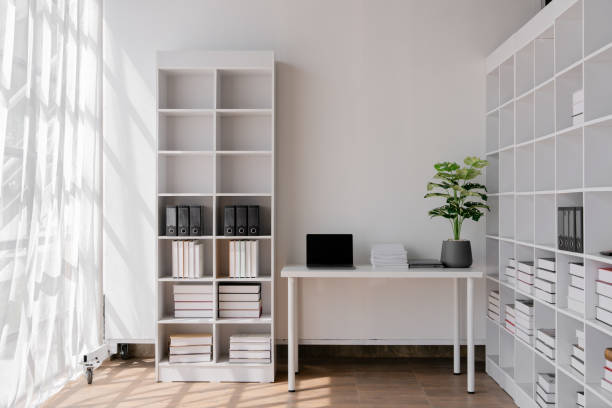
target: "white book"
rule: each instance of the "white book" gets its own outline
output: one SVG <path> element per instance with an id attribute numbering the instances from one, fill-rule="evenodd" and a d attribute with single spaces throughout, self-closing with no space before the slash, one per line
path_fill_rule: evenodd
<path id="1" fill-rule="evenodd" d="M 211 310 L 175 310 L 175 318 L 212 318 L 213 316 L 213 311 Z"/>
<path id="2" fill-rule="evenodd" d="M 189 278 L 189 246 L 189 242 L 187 241 L 182 241 L 183 243 L 183 278 Z"/>
<path id="3" fill-rule="evenodd" d="M 608 370 L 609 369 L 604 369 L 604 374 L 603 378 L 609 382 L 611 382 L 612 384 L 612 371 Z"/>
<path id="4" fill-rule="evenodd" d="M 548 403 L 543 400 L 540 396 L 536 394 L 536 401 L 537 405 L 541 408 L 555 408 L 555 404 L 553 403 Z"/>
<path id="5" fill-rule="evenodd" d="M 551 373 L 539 373 L 537 382 L 540 387 L 546 392 L 549 393 L 554 393 L 555 391 L 555 374 Z"/>
<path id="6" fill-rule="evenodd" d="M 535 348 L 547 357 L 552 360 L 555 360 L 554 349 L 545 344 L 541 341 L 538 339 L 536 339 Z"/>
<path id="7" fill-rule="evenodd" d="M 203 244 L 199 243 L 196 243 L 195 246 L 195 273 L 194 277 L 199 278 L 203 277 L 204 273 L 204 248 Z"/>
<path id="8" fill-rule="evenodd" d="M 530 345 L 531 345 L 533 340 L 533 336 L 527 333 L 526 333 L 519 328 L 518 327 L 515 331 L 515 335 L 520 339 Z"/>
<path id="9" fill-rule="evenodd" d="M 568 296 L 573 299 L 577 300 L 581 302 L 584 302 L 584 290 L 582 289 L 571 286 L 569 286 L 568 289 Z"/>
<path id="10" fill-rule="evenodd" d="M 532 285 L 524 282 L 520 280 L 517 280 L 516 284 L 518 289 L 523 292 L 529 294 L 531 294 L 532 289 Z"/>
<path id="11" fill-rule="evenodd" d="M 251 267 L 251 248 L 250 241 L 243 241 L 245 246 L 245 252 L 246 256 L 245 257 L 245 277 L 250 278 L 254 276 L 252 276 Z"/>
<path id="12" fill-rule="evenodd" d="M 573 345 L 573 349 L 572 354 L 579 359 L 583 361 L 585 361 L 585 354 L 584 349 L 580 347 L 577 345 Z"/>
<path id="13" fill-rule="evenodd" d="M 195 263 L 195 242 L 193 241 L 189 241 L 188 244 L 188 277 L 191 278 L 195 278 L 196 276 L 196 271 L 195 273 L 196 268 Z"/>
<path id="14" fill-rule="evenodd" d="M 572 104 L 575 104 L 579 102 L 583 102 L 584 100 L 584 89 L 579 89 L 572 93 Z"/>
<path id="15" fill-rule="evenodd" d="M 260 310 L 223 310 L 223 309 L 219 311 L 219 317 L 222 318 L 260 318 Z"/>
<path id="16" fill-rule="evenodd" d="M 550 271 L 556 271 L 555 258 L 538 258 L 537 263 L 538 268 L 541 268 Z"/>
<path id="17" fill-rule="evenodd" d="M 212 293 L 174 293 L 174 301 L 185 302 L 213 302 L 213 297 Z"/>
<path id="18" fill-rule="evenodd" d="M 229 276 L 230 278 L 234 278 L 236 277 L 235 266 L 235 255 L 236 257 L 235 241 L 231 240 L 233 241 L 229 241 Z"/>
<path id="19" fill-rule="evenodd" d="M 512 267 L 506 267 L 505 272 L 505 274 L 506 276 L 516 278 L 516 269 Z"/>
<path id="20" fill-rule="evenodd" d="M 596 293 L 599 294 L 612 298 L 612 284 L 607 284 L 609 283 L 597 281 L 596 284 Z"/>
<path id="21" fill-rule="evenodd" d="M 521 271 L 519 271 L 517 276 L 518 280 L 531 285 L 533 282 L 534 276 L 531 274 L 526 273 Z"/>
<path id="22" fill-rule="evenodd" d="M 490 310 L 499 315 L 500 314 L 500 310 L 499 307 L 498 307 L 494 305 L 489 304 L 488 306 L 488 310 Z"/>
<path id="23" fill-rule="evenodd" d="M 582 391 L 578 391 L 577 394 L 577 404 L 582 407 L 585 407 L 585 399 L 584 392 Z"/>
<path id="24" fill-rule="evenodd" d="M 569 297 L 568 297 L 567 301 L 568 307 L 568 309 L 580 314 L 584 314 L 584 302 L 582 302 L 573 298 Z"/>
<path id="25" fill-rule="evenodd" d="M 267 342 L 246 342 L 242 343 L 238 342 L 230 342 L 230 350 L 235 350 L 256 351 L 262 351 L 266 350 L 271 351 L 271 345 L 269 341 Z"/>
<path id="26" fill-rule="evenodd" d="M 179 268 L 178 247 L 178 241 L 172 241 L 172 277 L 174 278 L 178 278 L 179 276 Z"/>
<path id="27" fill-rule="evenodd" d="M 543 269 L 537 269 L 536 273 L 536 277 L 543 279 L 550 282 L 556 282 L 556 273 Z"/>
<path id="28" fill-rule="evenodd" d="M 494 305 L 498 307 L 499 309 L 500 304 L 500 300 L 493 297 L 489 296 L 488 301 L 490 305 Z"/>
<path id="29" fill-rule="evenodd" d="M 244 302 L 247 301 L 260 301 L 260 293 L 219 293 L 219 301 L 227 302 L 232 301 Z"/>
<path id="30" fill-rule="evenodd" d="M 505 276 L 505 278 L 506 282 L 512 286 L 514 286 L 516 283 L 516 279 L 513 277 L 509 276 Z"/>
<path id="31" fill-rule="evenodd" d="M 584 331 L 580 330 L 581 329 L 576 329 L 576 336 L 578 343 L 579 346 L 584 349 L 585 339 L 584 335 Z"/>
<path id="32" fill-rule="evenodd" d="M 184 242 L 182 241 L 177 241 L 178 243 L 178 276 L 179 278 L 183 278 L 185 277 L 184 272 L 184 251 L 183 246 Z"/>
<path id="33" fill-rule="evenodd" d="M 240 277 L 245 278 L 247 277 L 247 272 L 246 267 L 247 263 L 246 250 L 246 241 L 242 240 L 244 241 L 240 241 L 241 251 L 241 263 L 240 270 L 241 268 L 241 273 Z"/>
<path id="34" fill-rule="evenodd" d="M 507 314 L 506 316 L 506 320 L 510 322 L 511 324 L 516 325 L 516 318 L 514 316 Z"/>
<path id="35" fill-rule="evenodd" d="M 493 320 L 498 322 L 500 319 L 499 315 L 498 315 L 493 312 L 489 310 L 487 312 L 488 317 Z"/>
<path id="36" fill-rule="evenodd" d="M 555 401 L 555 394 L 553 393 L 548 393 L 538 384 L 537 383 L 536 388 L 537 395 L 541 397 L 546 403 L 554 403 Z"/>
<path id="37" fill-rule="evenodd" d="M 270 358 L 270 350 L 261 351 L 247 350 L 230 350 L 229 355 L 230 358 L 242 358 L 249 359 L 254 358 L 258 359 L 263 358 Z"/>
<path id="38" fill-rule="evenodd" d="M 251 241 L 251 255 L 252 255 L 251 259 L 252 265 L 251 264 L 252 277 L 258 277 L 259 275 L 259 241 L 255 240 L 256 241 Z"/>
<path id="39" fill-rule="evenodd" d="M 533 274 L 534 272 L 534 262 L 532 261 L 519 261 L 518 264 L 518 270 L 526 273 Z"/>
<path id="40" fill-rule="evenodd" d="M 612 268 L 599 268 L 598 271 L 598 281 L 602 281 L 608 283 L 612 283 Z"/>
<path id="41" fill-rule="evenodd" d="M 212 294 L 212 284 L 174 284 L 173 287 L 173 293 L 176 294 Z"/>
<path id="42" fill-rule="evenodd" d="M 211 354 L 188 354 L 184 355 L 169 355 L 169 363 L 190 363 L 207 362 L 211 362 Z"/>
<path id="43" fill-rule="evenodd" d="M 175 310 L 213 310 L 213 302 L 209 301 L 175 301 Z"/>
<path id="44" fill-rule="evenodd" d="M 225 310 L 237 310 L 256 309 L 258 310 L 261 306 L 261 302 L 259 301 L 235 302 L 237 301 L 224 301 L 219 303 L 219 308 Z"/>
<path id="45" fill-rule="evenodd" d="M 509 323 L 506 320 L 505 325 L 505 330 L 514 335 L 516 330 L 514 326 L 513 326 Z"/>
<path id="46" fill-rule="evenodd" d="M 260 285 L 254 284 L 248 285 L 244 284 L 242 285 L 219 285 L 219 293 L 260 293 Z"/>
<path id="47" fill-rule="evenodd" d="M 571 356 L 570 361 L 570 365 L 577 371 L 583 375 L 584 375 L 584 362 L 574 356 Z"/>
<path id="48" fill-rule="evenodd" d="M 236 251 L 236 255 L 235 259 L 236 265 L 236 270 L 235 277 L 238 278 L 242 278 L 242 268 L 241 270 L 242 262 L 242 252 L 241 241 L 235 241 Z"/>
<path id="49" fill-rule="evenodd" d="M 580 102 L 573 103 L 572 108 L 572 114 L 573 116 L 584 113 L 584 101 L 580 101 Z"/>
<path id="50" fill-rule="evenodd" d="M 608 311 L 612 311 L 612 299 L 602 295 L 597 295 L 597 306 L 598 306 L 603 309 Z"/>
<path id="51" fill-rule="evenodd" d="M 179 355 L 180 354 L 211 354 L 212 350 L 212 345 L 194 345 L 192 346 L 170 346 L 169 350 L 171 354 Z"/>
<path id="52" fill-rule="evenodd" d="M 545 344 L 552 348 L 555 348 L 556 344 L 556 333 L 555 329 L 538 329 L 537 332 L 537 338 Z"/>
<path id="53" fill-rule="evenodd" d="M 499 291 L 493 290 L 492 289 L 489 293 L 489 296 L 494 298 L 498 300 L 500 300 L 500 296 Z"/>
<path id="54" fill-rule="evenodd" d="M 535 296 L 539 299 L 544 301 L 548 303 L 554 304 L 556 300 L 556 296 L 554 293 L 550 293 L 542 290 L 538 288 L 535 288 Z"/>
<path id="55" fill-rule="evenodd" d="M 509 258 L 508 261 L 508 266 L 513 267 L 511 268 L 516 268 L 517 266 L 516 260 L 513 258 Z"/>
<path id="56" fill-rule="evenodd" d="M 597 307 L 596 308 L 596 312 L 595 316 L 597 320 L 604 323 L 612 326 L 612 312 L 610 312 L 601 308 Z"/>
<path id="57" fill-rule="evenodd" d="M 538 289 L 539 289 L 548 293 L 555 294 L 556 292 L 556 286 L 554 282 L 552 282 L 539 278 L 535 278 L 534 282 L 534 286 Z"/>
<path id="58" fill-rule="evenodd" d="M 602 378 L 601 383 L 601 387 L 605 390 L 611 393 L 612 393 L 612 382 L 607 381 L 606 379 Z"/>
<path id="59" fill-rule="evenodd" d="M 230 342 L 242 342 L 240 343 L 249 342 L 271 342 L 271 336 L 266 334 L 235 334 L 230 336 Z"/>
<path id="60" fill-rule="evenodd" d="M 256 363 L 268 364 L 270 363 L 270 359 L 243 359 L 231 358 L 230 357 L 229 362 L 233 364 L 243 364 L 247 363 L 251 364 Z"/>
<path id="61" fill-rule="evenodd" d="M 585 279 L 582 277 L 577 276 L 573 275 L 570 275 L 570 285 L 584 290 L 585 288 Z"/>
<path id="62" fill-rule="evenodd" d="M 582 113 L 580 114 L 579 114 L 572 116 L 572 124 L 574 125 L 578 125 L 584 123 L 584 114 Z"/>
<path id="63" fill-rule="evenodd" d="M 584 264 L 582 263 L 574 262 L 570 262 L 569 265 L 569 272 L 571 275 L 578 276 L 584 278 L 585 276 Z"/>
<path id="64" fill-rule="evenodd" d="M 520 327 L 522 329 L 530 334 L 533 329 L 534 324 L 532 318 L 529 318 L 525 319 L 523 315 L 521 313 L 517 313 L 517 316 L 515 316 L 516 321 L 516 325 Z"/>
<path id="65" fill-rule="evenodd" d="M 515 310 L 523 313 L 529 316 L 533 315 L 533 301 L 529 300 L 517 299 L 515 303 Z"/>
<path id="66" fill-rule="evenodd" d="M 515 316 L 515 311 L 514 304 L 507 304 L 505 307 L 505 311 L 507 315 L 510 315 Z"/>
<path id="67" fill-rule="evenodd" d="M 182 333 L 180 334 L 176 334 L 170 335 L 170 346 L 181 346 L 204 345 L 212 345 L 212 335 L 207 333 Z"/>

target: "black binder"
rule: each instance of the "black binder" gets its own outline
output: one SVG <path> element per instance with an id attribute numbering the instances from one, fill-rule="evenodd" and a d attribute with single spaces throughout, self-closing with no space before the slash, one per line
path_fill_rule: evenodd
<path id="1" fill-rule="evenodd" d="M 558 231 L 558 249 L 560 250 L 564 250 L 564 237 L 565 233 L 564 226 L 564 210 L 561 206 L 558 209 L 558 220 L 557 225 Z"/>
<path id="2" fill-rule="evenodd" d="M 247 230 L 248 226 L 247 215 L 247 206 L 236 206 L 236 235 L 241 236 L 246 236 L 248 231 Z"/>
<path id="3" fill-rule="evenodd" d="M 584 251 L 583 225 L 583 207 L 575 207 L 575 220 L 576 218 L 575 224 L 576 224 L 575 228 L 576 238 L 575 251 L 581 253 L 585 252 Z"/>
<path id="4" fill-rule="evenodd" d="M 173 207 L 166 207 L 166 221 L 165 236 L 177 236 L 177 209 L 174 205 Z"/>
<path id="5" fill-rule="evenodd" d="M 248 218 L 247 216 L 248 224 L 248 235 L 255 236 L 260 234 L 259 219 L 259 206 L 248 206 Z"/>
<path id="6" fill-rule="evenodd" d="M 224 209 L 224 233 L 222 233 L 226 236 L 231 236 L 235 235 L 236 221 L 236 208 L 233 206 L 226 206 Z"/>
<path id="7" fill-rule="evenodd" d="M 576 251 L 575 244 L 575 236 L 576 238 L 575 229 L 576 224 L 575 211 L 575 207 L 570 207 L 565 210 L 567 210 L 568 224 L 569 226 L 567 234 L 568 238 L 567 241 L 568 245 L 568 250 L 574 252 Z"/>
<path id="8" fill-rule="evenodd" d="M 189 207 L 185 206 L 178 206 L 178 236 L 189 236 Z"/>
<path id="9" fill-rule="evenodd" d="M 189 206 L 189 212 L 190 236 L 198 236 L 202 235 L 201 212 L 201 206 Z"/>

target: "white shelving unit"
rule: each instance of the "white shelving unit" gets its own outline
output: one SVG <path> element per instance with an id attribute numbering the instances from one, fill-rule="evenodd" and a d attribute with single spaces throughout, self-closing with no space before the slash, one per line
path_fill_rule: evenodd
<path id="1" fill-rule="evenodd" d="M 587 408 L 612 407 L 612 395 L 600 387 L 604 361 L 603 350 L 612 346 L 612 327 L 595 320 L 595 283 L 598 267 L 612 266 L 612 257 L 600 256 L 599 251 L 612 248 L 612 97 L 612 0 L 555 0 L 504 43 L 487 58 L 486 127 L 487 157 L 490 163 L 486 176 L 492 210 L 487 217 L 486 238 L 487 292 L 499 289 L 502 306 L 518 299 L 534 299 L 535 328 L 555 328 L 558 337 L 554 362 L 506 330 L 501 323 L 486 318 L 486 370 L 513 398 L 520 407 L 535 407 L 535 383 L 539 372 L 556 372 L 556 407 L 576 407 L 576 391 L 584 390 Z M 505 280 L 504 271 L 509 259 L 534 260 L 541 257 L 555 257 L 557 268 L 557 303 L 549 304 L 521 291 Z M 557 206 L 584 206 L 584 253 L 573 253 L 557 249 Z M 586 274 L 585 313 L 568 310 L 569 262 L 584 262 Z M 584 329 L 586 341 L 585 376 L 574 370 L 569 363 L 576 328 Z M 585 91 L 585 122 L 579 125 L 572 125 L 572 93 L 582 87 Z"/>
<path id="2" fill-rule="evenodd" d="M 274 53 L 270 52 L 230 52 L 178 51 L 158 53 L 157 82 L 158 140 L 156 216 L 158 225 L 156 278 L 157 282 L 156 374 L 159 381 L 202 381 L 273 382 L 275 369 L 274 321 L 275 175 L 274 97 L 275 89 Z M 219 282 L 259 282 L 261 287 L 263 313 L 260 318 L 238 319 L 218 318 L 217 294 Z M 213 359 L 206 363 L 174 364 L 168 363 L 168 339 L 173 333 L 207 332 L 213 334 Z M 189 285 L 195 283 L 212 285 L 215 300 L 213 318 L 174 318 L 173 285 Z M 171 277 L 171 241 L 184 238 L 202 241 L 205 251 L 204 277 L 195 279 L 177 279 Z M 228 357 L 230 336 L 236 333 L 263 333 L 272 337 L 272 363 L 231 364 Z M 258 239 L 260 244 L 259 261 L 260 278 L 229 279 L 229 239 Z M 203 236 L 165 237 L 165 207 L 172 205 L 199 205 L 203 207 Z M 223 208 L 228 205 L 259 205 L 261 236 L 223 237 Z"/>

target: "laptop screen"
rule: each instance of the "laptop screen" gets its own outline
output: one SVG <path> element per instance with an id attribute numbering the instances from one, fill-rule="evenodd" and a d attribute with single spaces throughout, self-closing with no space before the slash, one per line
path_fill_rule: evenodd
<path id="1" fill-rule="evenodd" d="M 352 234 L 307 234 L 307 266 L 353 266 L 353 249 Z"/>

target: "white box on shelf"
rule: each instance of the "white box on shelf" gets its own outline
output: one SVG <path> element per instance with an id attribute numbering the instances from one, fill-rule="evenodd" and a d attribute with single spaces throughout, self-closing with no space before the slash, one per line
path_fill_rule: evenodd
<path id="1" fill-rule="evenodd" d="M 573 275 L 570 275 L 570 285 L 584 290 L 585 288 L 585 279 L 582 277 L 577 276 Z"/>
<path id="2" fill-rule="evenodd" d="M 541 268 L 550 271 L 556 271 L 556 267 L 555 258 L 538 258 L 537 263 L 538 268 Z"/>
<path id="3" fill-rule="evenodd" d="M 585 276 L 585 271 L 584 264 L 582 263 L 574 262 L 570 262 L 569 265 L 569 273 L 572 275 L 584 278 Z"/>
<path id="4" fill-rule="evenodd" d="M 581 374 L 584 375 L 584 369 L 585 371 L 584 363 L 583 361 L 574 356 L 571 356 L 570 361 L 570 365 L 577 371 Z"/>

